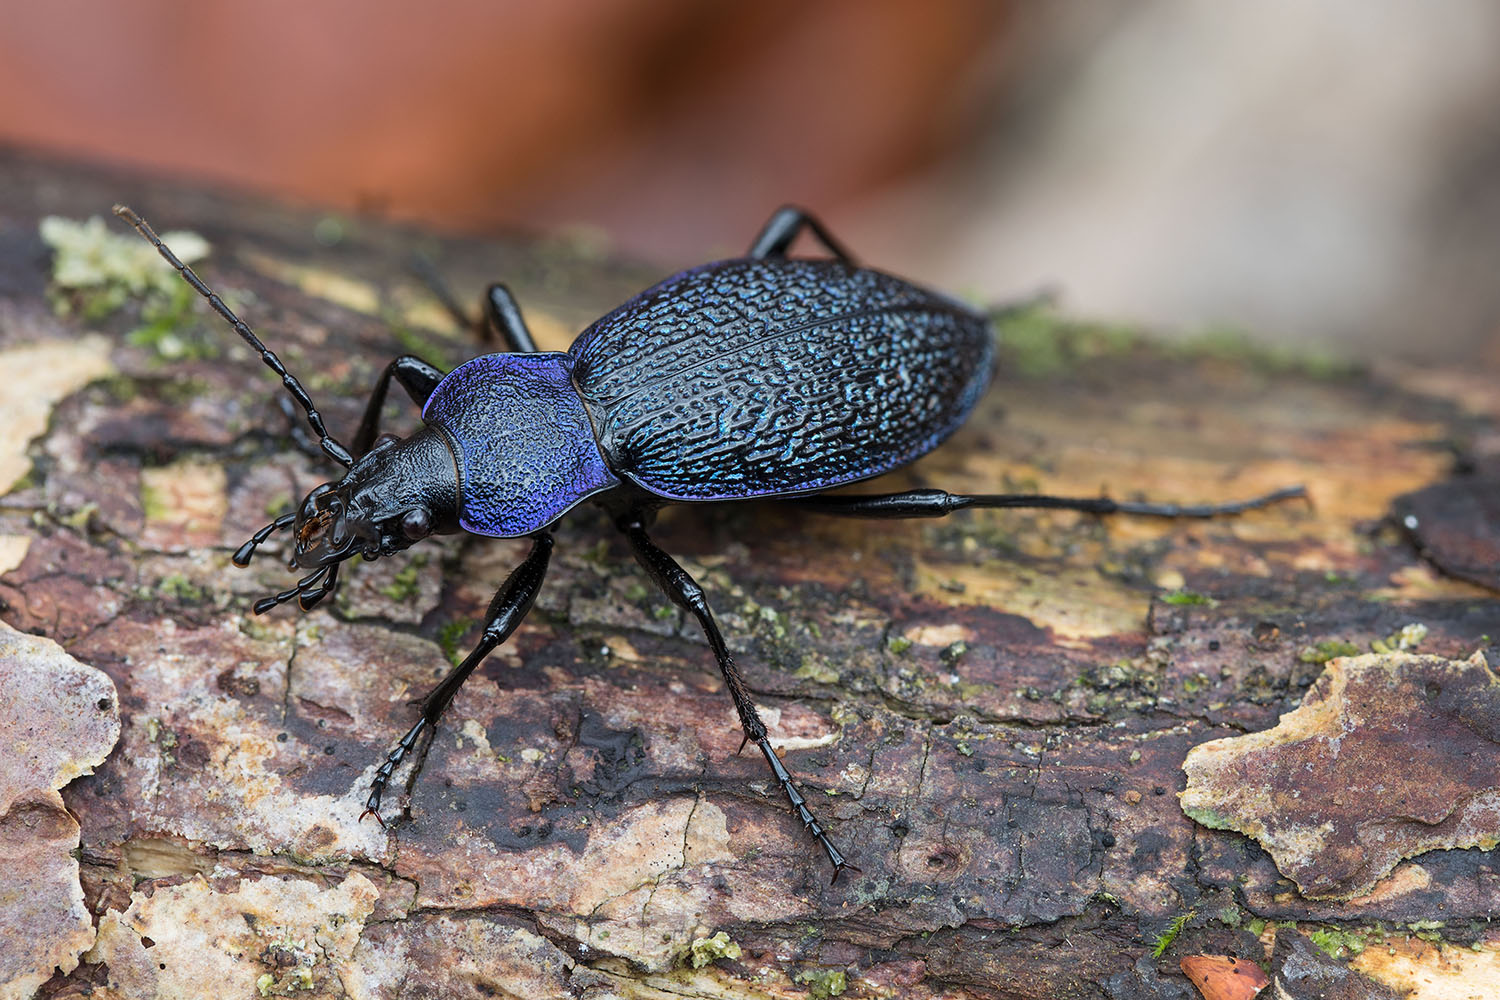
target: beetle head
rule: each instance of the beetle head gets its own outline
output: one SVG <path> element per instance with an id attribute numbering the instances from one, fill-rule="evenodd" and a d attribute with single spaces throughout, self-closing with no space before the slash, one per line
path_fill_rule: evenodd
<path id="1" fill-rule="evenodd" d="M 312 570 L 340 562 L 356 554 L 370 560 L 398 552 L 431 534 L 457 531 L 457 474 L 455 460 L 441 432 L 426 427 L 405 440 L 385 435 L 336 482 L 322 484 L 310 492 L 300 505 L 294 523 L 295 546 L 290 561 L 296 567 Z"/>
<path id="2" fill-rule="evenodd" d="M 429 426 L 406 439 L 384 436 L 337 481 L 324 483 L 309 492 L 295 512 L 286 514 L 261 529 L 234 554 L 234 563 L 247 566 L 257 547 L 278 529 L 293 527 L 294 543 L 288 562 L 290 567 L 311 570 L 295 586 L 255 604 L 258 615 L 293 599 L 306 612 L 336 588 L 340 563 L 357 554 L 370 561 L 403 550 L 429 534 L 458 531 L 457 466 L 445 435 Z"/>

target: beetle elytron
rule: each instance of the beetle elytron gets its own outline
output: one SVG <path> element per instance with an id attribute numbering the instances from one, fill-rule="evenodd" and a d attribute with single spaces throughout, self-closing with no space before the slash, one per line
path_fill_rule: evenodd
<path id="1" fill-rule="evenodd" d="M 553 523 L 586 498 L 605 507 L 650 576 L 675 603 L 695 616 L 707 637 L 743 726 L 743 743 L 755 742 L 804 826 L 819 841 L 837 876 L 852 865 L 831 841 L 777 755 L 700 587 L 647 533 L 657 510 L 667 504 L 776 498 L 822 514 L 885 518 L 941 516 L 965 507 L 1033 507 L 1188 518 L 1237 513 L 1304 493 L 1298 486 L 1240 503 L 1196 507 L 1036 495 L 957 495 L 929 489 L 882 495 L 820 497 L 820 492 L 894 470 L 933 449 L 963 422 L 987 385 L 994 357 L 989 317 L 953 299 L 856 264 L 814 218 L 790 206 L 773 215 L 745 257 L 700 266 L 650 288 L 588 327 L 566 352 L 538 352 L 514 300 L 502 284 L 489 287 L 484 304 L 488 324 L 510 351 L 474 358 L 446 375 L 415 355 L 398 356 L 383 369 L 349 449 L 334 440 L 305 390 L 245 324 L 127 207 L 114 211 L 137 229 L 257 352 L 302 408 L 322 450 L 347 470 L 341 478 L 314 488 L 297 508 L 258 530 L 233 556 L 242 567 L 273 532 L 291 527 L 295 543 L 290 564 L 309 571 L 294 587 L 255 604 L 257 614 L 293 600 L 307 611 L 334 589 L 344 560 L 388 556 L 435 532 L 532 538 L 532 550 L 494 595 L 477 647 L 421 701 L 420 716 L 376 771 L 365 813 L 377 815 L 390 776 L 427 730 L 432 730 L 471 671 L 518 627 L 534 603 L 549 564 Z M 423 428 L 403 440 L 376 431 L 392 379 L 422 408 Z M 832 255 L 824 259 L 790 259 L 785 251 L 806 228 Z"/>

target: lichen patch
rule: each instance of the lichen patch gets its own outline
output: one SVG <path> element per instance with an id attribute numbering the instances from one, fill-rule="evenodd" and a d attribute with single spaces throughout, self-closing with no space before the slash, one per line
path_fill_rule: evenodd
<path id="1" fill-rule="evenodd" d="M 56 790 L 102 762 L 119 737 L 120 727 L 115 686 L 105 674 L 72 658 L 50 639 L 19 633 L 0 621 L 0 942 L 0 997 L 27 997 L 58 968 L 66 972 L 77 966 L 79 956 L 93 941 L 93 925 L 84 901 L 75 855 L 81 830 Z"/>
<path id="2" fill-rule="evenodd" d="M 1465 661 L 1393 652 L 1332 659 L 1297 709 L 1289 713 L 1272 730 L 1206 743 L 1191 750 L 1183 766 L 1189 780 L 1179 799 L 1184 812 L 1205 826 L 1237 830 L 1261 842 L 1279 868 L 1309 898 L 1351 899 L 1369 892 L 1400 860 L 1428 850 L 1494 846 L 1500 842 L 1500 763 L 1495 752 L 1500 739 L 1500 684 L 1480 653 Z"/>
<path id="3" fill-rule="evenodd" d="M 0 371 L 23 373 L 27 391 L 0 393 L 0 496 L 9 491 L 29 472 L 31 464 L 26 454 L 27 443 L 45 431 L 50 414 L 58 402 L 90 382 L 113 372 L 108 341 L 102 336 L 90 334 L 71 342 L 49 341 L 19 346 L 0 352 Z"/>
<path id="4" fill-rule="evenodd" d="M 98 941 L 87 958 L 108 965 L 109 986 L 124 996 L 192 1000 L 207 996 L 244 996 L 289 995 L 340 996 L 362 931 L 379 894 L 374 884 L 356 872 L 329 888 L 309 879 L 278 877 L 194 877 L 182 883 L 134 893 L 125 912 L 109 910 L 100 921 Z"/>

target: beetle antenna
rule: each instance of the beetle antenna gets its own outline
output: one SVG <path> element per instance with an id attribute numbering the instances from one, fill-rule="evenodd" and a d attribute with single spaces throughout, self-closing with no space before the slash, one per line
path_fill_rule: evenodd
<path id="1" fill-rule="evenodd" d="M 329 434 L 321 416 L 300 382 L 290 374 L 275 353 L 266 347 L 249 327 L 184 263 L 166 246 L 146 221 L 124 205 L 115 205 L 112 211 L 136 229 L 138 233 L 155 247 L 159 253 L 235 330 L 259 355 L 262 361 L 281 378 L 283 385 L 304 410 L 309 424 L 319 439 L 319 445 L 326 454 L 347 468 L 352 466 L 353 459 L 348 450 Z"/>

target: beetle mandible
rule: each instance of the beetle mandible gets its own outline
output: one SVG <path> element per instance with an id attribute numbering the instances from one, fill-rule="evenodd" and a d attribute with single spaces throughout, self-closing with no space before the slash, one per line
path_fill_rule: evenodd
<path id="1" fill-rule="evenodd" d="M 315 487 L 297 508 L 259 529 L 232 557 L 242 568 L 273 532 L 293 529 L 292 567 L 310 571 L 291 588 L 256 603 L 257 615 L 292 600 L 308 611 L 336 587 L 341 564 L 357 554 L 370 561 L 403 550 L 432 533 L 531 538 L 531 552 L 499 589 L 488 608 L 479 644 L 420 701 L 420 716 L 376 770 L 364 813 L 377 816 L 390 777 L 426 731 L 433 731 L 465 679 L 526 618 L 547 573 L 555 521 L 586 499 L 604 507 L 655 584 L 701 624 L 742 724 L 744 745 L 755 742 L 800 821 L 824 849 L 837 877 L 853 866 L 831 840 L 780 759 L 697 582 L 648 536 L 656 511 L 668 504 L 774 499 L 822 514 L 872 518 L 936 517 L 969 507 L 1044 508 L 1171 517 L 1209 517 L 1246 511 L 1305 493 L 1295 486 L 1242 502 L 1193 506 L 1026 494 L 958 495 L 930 488 L 875 495 L 820 495 L 827 490 L 886 473 L 929 452 L 960 426 L 988 384 L 995 352 L 989 317 L 962 302 L 859 265 L 812 215 L 788 206 L 772 215 L 746 256 L 689 269 L 648 289 L 589 326 L 566 352 L 538 352 L 515 301 L 503 284 L 490 285 L 483 302 L 487 323 L 510 351 L 476 357 L 446 374 L 412 354 L 396 357 L 382 371 L 349 449 L 332 437 L 307 392 L 243 321 L 129 208 L 116 209 L 262 358 L 303 410 L 323 452 L 347 470 L 341 478 Z M 405 439 L 376 434 L 388 388 L 394 379 L 421 408 L 424 427 Z M 789 258 L 786 251 L 806 229 L 831 255 L 820 259 Z"/>

